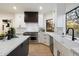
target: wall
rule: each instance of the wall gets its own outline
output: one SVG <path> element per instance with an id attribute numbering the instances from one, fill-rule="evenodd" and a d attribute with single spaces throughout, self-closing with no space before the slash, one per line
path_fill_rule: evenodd
<path id="1" fill-rule="evenodd" d="M 57 7 L 57 17 L 56 21 L 57 27 L 56 25 L 57 29 L 56 27 L 57 31 L 58 32 L 56 33 L 61 34 L 64 32 L 65 34 L 65 19 L 66 21 L 65 14 L 65 4 L 58 4 Z"/>
<path id="2" fill-rule="evenodd" d="M 56 27 L 56 21 L 55 23 L 56 18 L 56 14 L 55 11 L 51 10 L 53 11 L 50 11 L 44 14 L 44 23 L 43 21 L 44 25 L 44 29 L 46 30 L 46 20 L 50 19 L 54 19 L 53 20 L 55 24 Z"/>
<path id="3" fill-rule="evenodd" d="M 24 18 L 24 14 L 22 13 L 16 13 L 15 16 L 14 23 L 13 23 L 15 28 L 18 28 L 20 26 L 21 27 L 25 27 Z"/>
<path id="4" fill-rule="evenodd" d="M 50 11 L 44 14 L 44 18 L 45 20 L 49 19 L 53 19 L 53 11 Z"/>
<path id="5" fill-rule="evenodd" d="M 38 32 L 39 27 L 42 27 L 43 25 L 43 15 L 41 14 L 38 15 L 38 23 L 25 23 L 24 20 L 24 13 L 16 13 L 15 15 L 14 24 L 13 22 L 15 29 L 16 27 L 17 32 L 19 30 L 19 32 L 27 32 L 27 31 L 30 32 Z M 19 29 L 23 29 L 21 31 Z"/>
<path id="6" fill-rule="evenodd" d="M 70 4 L 68 3 L 66 4 L 57 4 L 57 17 L 56 15 L 57 18 L 55 24 L 56 22 L 56 25 L 57 29 L 56 27 L 58 34 L 62 34 L 64 32 L 65 34 L 66 30 L 66 18 L 64 17 L 66 17 L 65 13 L 69 11 L 78 6 L 79 6 L 79 4 L 75 3 Z"/>
<path id="7" fill-rule="evenodd" d="M 55 12 L 55 18 L 54 16 L 55 20 L 55 23 L 56 31 L 58 34 L 62 34 L 64 32 L 65 34 L 66 30 L 66 23 L 65 25 L 66 21 L 66 20 L 65 16 L 66 17 L 65 13 L 69 11 L 78 6 L 79 6 L 79 4 L 75 3 L 77 4 L 73 3 L 71 4 L 57 4 L 57 9 L 55 10 L 56 14 Z"/>
<path id="8" fill-rule="evenodd" d="M 0 32 L 2 32 L 2 24 L 3 24 L 2 20 L 5 19 L 12 20 L 12 22 L 14 18 L 14 14 L 4 13 L 0 13 Z"/>
<path id="9" fill-rule="evenodd" d="M 46 30 L 46 20 L 49 19 L 53 19 L 55 24 L 55 32 L 60 33 L 65 32 L 65 4 L 57 4 L 56 8 L 57 7 L 56 9 L 55 7 L 53 11 L 53 9 L 50 11 L 44 14 L 44 26 Z"/>
<path id="10" fill-rule="evenodd" d="M 43 14 L 41 13 L 39 13 L 38 18 L 38 24 L 39 28 L 43 28 L 44 27 L 44 23 L 43 25 L 44 21 L 43 18 Z"/>

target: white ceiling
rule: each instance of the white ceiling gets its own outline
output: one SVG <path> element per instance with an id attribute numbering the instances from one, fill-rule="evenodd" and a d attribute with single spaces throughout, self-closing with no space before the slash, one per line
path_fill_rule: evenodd
<path id="1" fill-rule="evenodd" d="M 53 12 L 56 7 L 56 3 L 0 3 L 0 14 L 1 12 L 8 13 L 14 13 L 18 12 L 31 11 L 37 11 L 43 13 L 53 10 Z M 43 7 L 43 10 L 39 10 L 40 5 L 41 6 Z M 13 6 L 16 6 L 17 10 L 15 10 L 14 11 Z"/>
<path id="2" fill-rule="evenodd" d="M 0 13 L 20 13 L 26 11 L 37 11 L 41 13 L 46 13 L 50 11 L 56 11 L 54 10 L 58 7 L 56 6 L 61 4 L 55 3 L 0 3 Z M 66 12 L 74 8 L 79 5 L 78 3 L 65 3 L 61 3 L 62 6 L 64 4 L 66 9 Z M 13 6 L 16 6 L 17 9 L 15 10 L 14 11 Z M 43 10 L 40 10 L 39 7 L 42 6 L 43 8 Z"/>

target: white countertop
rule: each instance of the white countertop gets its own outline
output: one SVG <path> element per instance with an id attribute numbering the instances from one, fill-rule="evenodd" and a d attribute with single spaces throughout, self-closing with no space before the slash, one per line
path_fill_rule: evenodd
<path id="1" fill-rule="evenodd" d="M 58 35 L 57 33 L 45 32 L 48 34 L 54 38 L 54 39 L 67 48 L 79 55 L 79 43 L 77 43 L 73 41 L 72 41 L 71 37 L 69 40 L 69 37 L 65 36 L 67 37 L 62 37 L 62 35 Z"/>
<path id="2" fill-rule="evenodd" d="M 22 43 L 30 37 L 28 36 L 18 35 L 18 38 L 13 38 L 10 40 L 6 40 L 6 38 L 2 40 L 0 40 L 0 56 L 6 56 L 11 52 Z"/>

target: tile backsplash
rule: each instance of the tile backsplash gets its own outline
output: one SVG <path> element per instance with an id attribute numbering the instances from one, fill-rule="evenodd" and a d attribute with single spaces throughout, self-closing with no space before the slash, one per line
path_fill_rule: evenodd
<path id="1" fill-rule="evenodd" d="M 63 27 L 56 27 L 57 31 L 56 29 L 56 32 L 61 35 L 63 32 Z"/>
<path id="2" fill-rule="evenodd" d="M 16 33 L 20 33 L 27 32 L 38 32 L 38 26 L 39 28 L 38 23 L 26 23 L 25 26 L 27 27 L 21 27 L 21 26 L 17 28 L 16 29 Z"/>

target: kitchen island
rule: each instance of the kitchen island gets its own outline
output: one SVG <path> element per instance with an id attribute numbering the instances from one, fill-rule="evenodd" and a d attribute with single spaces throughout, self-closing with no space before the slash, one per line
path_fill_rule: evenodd
<path id="1" fill-rule="evenodd" d="M 11 40 L 7 40 L 6 38 L 2 40 L 0 40 L 0 56 L 24 56 L 28 55 L 29 45 L 29 38 L 30 36 L 17 35 L 17 38 L 12 38 Z"/>

